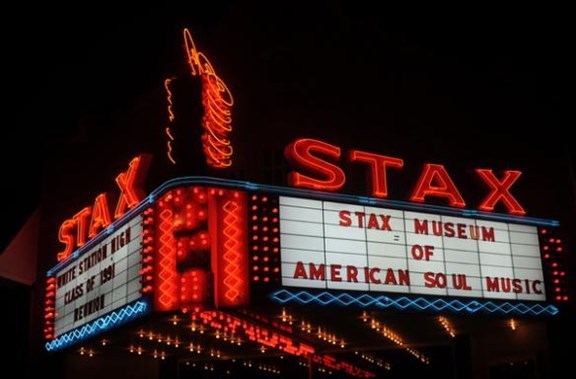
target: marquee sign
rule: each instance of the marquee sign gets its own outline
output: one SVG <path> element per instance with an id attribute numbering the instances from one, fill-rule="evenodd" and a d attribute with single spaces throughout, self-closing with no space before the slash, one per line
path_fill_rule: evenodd
<path id="1" fill-rule="evenodd" d="M 56 280 L 55 301 L 54 338 L 67 332 L 140 298 L 142 286 L 141 282 L 142 216 L 138 215 L 102 241 L 76 258 L 53 274 Z"/>
<path id="2" fill-rule="evenodd" d="M 552 232 L 558 224 L 552 220 L 479 212 L 286 187 L 281 187 L 215 178 L 183 177 L 166 182 L 48 273 L 45 315 L 48 350 L 60 348 L 141 314 L 149 308 L 157 312 L 211 308 L 233 308 L 270 300 L 284 303 L 292 301 L 310 302 L 315 298 L 323 305 L 339 301 L 342 305 L 397 304 L 404 310 L 410 305 L 437 304 L 436 299 L 442 299 L 443 304 L 457 304 L 454 310 L 501 309 L 498 302 L 505 302 L 505 312 L 558 313 L 552 302 L 567 301 L 564 273 L 559 255 L 562 251 L 561 241 Z M 548 240 L 543 240 L 544 233 L 550 233 Z"/>
<path id="3" fill-rule="evenodd" d="M 402 210 L 281 196 L 279 213 L 282 266 L 282 286 L 375 292 L 384 292 L 520 300 L 545 301 L 546 297 L 537 228 L 533 226 Z"/>

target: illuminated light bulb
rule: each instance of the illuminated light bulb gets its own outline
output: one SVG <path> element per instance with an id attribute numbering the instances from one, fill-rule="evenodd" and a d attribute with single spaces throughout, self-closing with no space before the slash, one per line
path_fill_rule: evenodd
<path id="1" fill-rule="evenodd" d="M 516 326 L 516 321 L 514 319 L 510 319 L 509 325 L 510 327 L 513 331 L 516 330 L 517 324 Z"/>

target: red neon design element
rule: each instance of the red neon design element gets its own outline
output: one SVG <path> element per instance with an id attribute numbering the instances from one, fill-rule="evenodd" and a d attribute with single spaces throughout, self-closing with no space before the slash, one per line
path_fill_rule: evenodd
<path id="1" fill-rule="evenodd" d="M 373 378 L 377 376 L 371 372 L 344 361 L 340 361 L 335 357 L 331 355 L 315 355 L 311 357 L 314 363 L 322 365 L 334 370 L 342 371 L 351 376 L 363 378 Z"/>
<path id="2" fill-rule="evenodd" d="M 279 333 L 262 325 L 259 323 L 229 315 L 218 311 L 207 311 L 201 313 L 200 316 L 204 324 L 218 330 L 225 330 L 231 334 L 237 336 L 245 336 L 249 340 L 270 348 L 277 349 L 286 353 L 297 356 L 307 356 L 315 353 L 315 349 L 311 346 L 302 342 L 298 343 L 290 337 Z"/>
<path id="3" fill-rule="evenodd" d="M 341 168 L 315 156 L 313 153 L 317 153 L 338 160 L 341 154 L 341 149 L 337 146 L 326 143 L 318 140 L 308 139 L 297 139 L 286 147 L 284 152 L 286 159 L 296 166 L 319 176 L 321 178 L 316 178 L 293 171 L 288 174 L 288 180 L 289 184 L 295 186 L 320 190 L 335 191 L 339 190 L 344 186 L 346 179 L 344 172 Z"/>
<path id="4" fill-rule="evenodd" d="M 178 274 L 176 270 L 176 257 L 175 240 L 173 234 L 173 213 L 171 209 L 164 208 L 160 210 L 158 225 L 158 235 L 157 256 L 155 260 L 157 263 L 157 290 L 154 297 L 156 309 L 163 311 L 176 309 L 179 304 L 178 293 L 179 284 L 178 281 Z"/>
<path id="5" fill-rule="evenodd" d="M 61 225 L 59 231 L 59 241 L 65 244 L 65 247 L 63 251 L 57 253 L 57 260 L 61 261 L 71 255 L 73 251 L 73 247 L 75 244 L 74 232 L 75 224 L 74 220 L 70 219 L 64 221 Z"/>
<path id="6" fill-rule="evenodd" d="M 128 210 L 136 206 L 145 196 L 145 194 L 141 187 L 148 169 L 150 161 L 150 156 L 146 155 L 140 155 L 132 160 L 127 171 L 120 174 L 116 177 L 116 181 L 120 190 L 120 194 L 114 215 L 115 220 L 119 218 Z"/>
<path id="7" fill-rule="evenodd" d="M 142 284 L 142 288 L 141 290 L 143 294 L 151 293 L 153 290 L 154 266 L 153 268 L 154 255 L 153 257 L 154 249 L 154 241 L 152 229 L 154 225 L 154 208 L 148 208 L 143 213 L 144 217 L 143 224 L 143 239 L 142 243 L 143 247 L 142 252 L 142 268 L 141 272 L 143 276 L 141 280 Z"/>
<path id="8" fill-rule="evenodd" d="M 215 264 L 215 306 L 220 307 L 247 305 L 249 300 L 248 263 L 248 256 L 246 228 L 246 197 L 244 193 L 227 191 L 218 203 L 218 225 L 217 229 L 218 237 L 217 251 L 212 253 L 216 255 Z"/>
<path id="9" fill-rule="evenodd" d="M 457 207 L 465 207 L 466 203 L 458 191 L 456 186 L 448 174 L 444 166 L 436 164 L 425 164 L 424 169 L 418 181 L 415 189 L 410 199 L 416 202 L 424 202 L 427 196 L 434 196 L 448 199 L 450 206 Z"/>
<path id="10" fill-rule="evenodd" d="M 274 349 L 280 352 L 300 357 L 310 357 L 315 363 L 323 365 L 332 369 L 344 372 L 349 375 L 364 378 L 374 378 L 375 374 L 340 359 L 332 355 L 318 353 L 314 347 L 306 342 L 300 342 L 293 336 L 294 332 L 292 328 L 258 315 L 251 315 L 244 313 L 242 318 L 234 316 L 218 311 L 205 311 L 198 314 L 205 326 L 216 330 L 216 333 L 224 333 L 234 336 L 235 339 L 247 339 L 258 344 L 268 349 Z M 196 315 L 191 317 L 195 319 Z"/>
<path id="11" fill-rule="evenodd" d="M 88 238 L 94 237 L 98 230 L 105 227 L 111 223 L 110 216 L 110 209 L 108 206 L 108 199 L 106 195 L 100 195 L 95 199 L 94 206 L 94 214 L 91 220 L 87 219 L 92 215 L 93 207 L 86 207 L 73 216 L 72 218 L 64 221 L 60 227 L 59 232 L 59 241 L 65 244 L 65 249 L 57 254 L 58 261 L 65 259 L 72 253 L 74 248 L 83 246 L 87 241 Z M 116 209 L 115 218 L 121 217 L 127 209 L 136 205 L 144 196 L 142 191 L 139 187 L 142 183 L 150 161 L 151 156 L 147 155 L 143 155 L 134 158 L 130 164 L 128 171 L 119 175 L 116 180 L 120 188 L 121 192 Z"/>
<path id="12" fill-rule="evenodd" d="M 167 108 L 169 124 L 172 125 L 175 119 L 175 115 L 172 109 L 173 102 L 172 101 L 172 93 L 170 89 L 170 83 L 175 78 L 167 78 L 164 82 L 164 86 L 167 96 Z M 176 164 L 176 161 L 172 155 L 172 142 L 175 138 L 172 136 L 170 126 L 165 129 L 166 134 L 169 139 L 167 142 L 167 154 L 168 158 L 171 163 Z"/>
<path id="13" fill-rule="evenodd" d="M 197 269 L 191 269 L 183 273 L 180 277 L 181 290 L 180 291 L 180 300 L 181 304 L 200 303 L 205 303 L 208 299 L 208 275 L 205 270 Z"/>
<path id="14" fill-rule="evenodd" d="M 201 52 L 197 50 L 189 29 L 184 29 L 183 33 L 188 62 L 193 76 L 200 76 L 202 84 L 202 102 L 204 109 L 204 115 L 202 120 L 202 124 L 204 131 L 202 138 L 203 148 L 207 161 L 208 165 L 214 168 L 226 168 L 231 166 L 233 150 L 229 137 L 232 130 L 231 108 L 233 104 L 233 98 L 231 92 L 222 79 L 218 77 L 212 65 L 206 56 Z"/>
<path id="15" fill-rule="evenodd" d="M 94 204 L 92 208 L 92 215 L 89 228 L 88 237 L 91 238 L 95 237 L 100 231 L 110 225 L 112 221 L 108 204 L 109 194 L 104 193 L 97 196 L 95 200 Z"/>
<path id="16" fill-rule="evenodd" d="M 508 209 L 508 213 L 518 215 L 525 215 L 526 212 L 516 199 L 509 192 L 511 187 L 516 181 L 522 173 L 521 171 L 508 170 L 504 172 L 504 177 L 500 180 L 494 175 L 492 170 L 488 169 L 477 169 L 475 170 L 478 174 L 488 186 L 492 192 L 485 198 L 478 208 L 484 211 L 493 211 L 496 204 L 501 200 Z"/>
<path id="17" fill-rule="evenodd" d="M 88 225 L 88 221 L 87 221 L 91 214 L 92 208 L 90 207 L 86 207 L 74 215 L 72 219 L 77 228 L 76 239 L 76 244 L 78 247 L 82 246 L 86 243 L 87 239 L 86 237 L 87 233 Z"/>
<path id="18" fill-rule="evenodd" d="M 351 150 L 349 153 L 349 160 L 352 161 L 367 163 L 370 167 L 371 176 L 370 174 L 372 189 L 372 196 L 382 198 L 388 198 L 387 177 L 386 173 L 387 167 L 402 168 L 404 164 L 402 159 L 385 156 L 357 150 Z"/>
<path id="19" fill-rule="evenodd" d="M 46 296 L 44 314 L 44 335 L 45 339 L 49 340 L 54 338 L 54 323 L 55 315 L 56 277 L 51 277 L 46 279 Z"/>

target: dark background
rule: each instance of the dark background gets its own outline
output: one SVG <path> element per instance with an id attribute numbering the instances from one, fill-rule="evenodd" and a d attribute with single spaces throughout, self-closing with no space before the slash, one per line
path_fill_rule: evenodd
<path id="1" fill-rule="evenodd" d="M 382 147 L 370 151 L 391 153 L 418 162 L 444 158 L 445 143 L 439 147 L 413 148 L 431 139 L 453 141 L 450 152 L 474 151 L 474 159 L 488 161 L 500 151 L 516 151 L 519 164 L 546 171 L 550 165 L 542 156 L 573 157 L 573 141 L 569 133 L 574 120 L 568 106 L 572 91 L 571 26 L 566 8 L 555 5 L 525 5 L 517 7 L 410 5 L 402 8 L 346 1 L 282 2 L 268 5 L 234 1 L 218 1 L 181 5 L 117 7 L 96 2 L 68 5 L 17 6 L 4 16 L 11 21 L 3 24 L 4 76 L 4 132 L 1 161 L 4 176 L 2 192 L 15 206 L 7 208 L 5 220 L 14 220 L 5 226 L 0 246 L 4 246 L 20 223 L 27 218 L 39 195 L 41 164 L 54 152 L 46 148 L 46 141 L 60 141 L 78 133 L 80 124 L 88 120 L 105 134 L 106 128 L 119 127 L 112 121 L 146 91 L 159 86 L 168 73 L 180 70 L 183 59 L 180 34 L 183 27 L 190 27 L 199 46 L 212 57 L 236 94 L 245 95 L 246 101 L 237 104 L 238 116 L 237 130 L 262 130 L 263 135 L 284 129 L 301 127 L 324 130 L 351 129 L 361 125 Z M 222 47 L 220 36 L 236 36 Z M 281 106 L 292 114 L 275 112 Z M 403 146 L 401 140 L 409 140 L 410 146 Z"/>
<path id="2" fill-rule="evenodd" d="M 573 95 L 572 21 L 567 5 L 545 4 L 509 6 L 480 4 L 462 6 L 405 4 L 402 8 L 365 1 L 299 1 L 263 3 L 232 1 L 216 1 L 151 7 L 139 4 L 121 7 L 100 2 L 85 2 L 69 5 L 16 5 L 4 14 L 2 26 L 3 68 L 3 130 L 0 164 L 2 176 L 3 220 L 0 242 L 0 253 L 43 198 L 56 201 L 48 205 L 51 217 L 61 221 L 92 201 L 96 194 L 115 187 L 112 178 L 126 166 L 129 158 L 137 154 L 136 145 L 116 150 L 113 136 L 129 133 L 125 112 L 140 107 L 147 93 L 158 91 L 164 78 L 185 68 L 181 36 L 182 27 L 190 28 L 200 49 L 207 53 L 236 96 L 235 131 L 240 144 L 238 154 L 245 157 L 264 140 L 281 147 L 295 137 L 310 136 L 348 148 L 355 148 L 404 158 L 406 178 L 390 177 L 397 185 L 391 197 L 405 200 L 422 162 L 446 163 L 460 185 L 466 181 L 464 170 L 477 167 L 523 170 L 523 176 L 514 189 L 531 216 L 560 219 L 569 240 L 574 231 L 574 140 L 571 136 L 574 120 L 570 105 Z M 27 308 L 18 288 L 10 292 L 18 309 Z M 43 262 L 54 262 L 56 252 L 45 248 Z M 18 339 L 27 329 L 22 325 L 11 330 Z M 55 239 L 56 231 L 51 224 L 45 232 Z M 86 164 L 85 181 L 76 174 Z M 141 134 L 153 138 L 148 129 Z"/>

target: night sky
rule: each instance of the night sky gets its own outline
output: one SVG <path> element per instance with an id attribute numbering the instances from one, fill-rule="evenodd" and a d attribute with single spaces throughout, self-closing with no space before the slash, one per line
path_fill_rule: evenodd
<path id="1" fill-rule="evenodd" d="M 573 115 L 568 110 L 572 64 L 569 13 L 566 9 L 523 5 L 513 9 L 495 8 L 407 7 L 403 9 L 344 1 L 290 2 L 263 6 L 249 2 L 217 1 L 206 4 L 120 9 L 97 2 L 63 6 L 53 5 L 18 9 L 7 15 L 15 25 L 3 31 L 4 59 L 4 142 L 2 151 L 3 193 L 16 207 L 6 210 L 9 219 L 15 220 L 2 230 L 2 248 L 39 200 L 43 165 L 58 144 L 80 133 L 82 124 L 108 132 L 119 124 L 111 122 L 151 88 L 157 88 L 168 73 L 180 70 L 183 60 L 180 31 L 187 26 L 202 49 L 207 51 L 238 95 L 236 106 L 239 110 L 236 127 L 246 134 L 257 132 L 268 138 L 280 129 L 317 130 L 325 140 L 358 124 L 373 139 L 365 148 L 378 152 L 388 151 L 416 162 L 448 158 L 441 148 L 425 145 L 428 140 L 451 141 L 459 162 L 484 151 L 487 163 L 502 157 L 497 151 L 518 151 L 512 162 L 545 171 L 546 165 L 538 166 L 542 154 L 565 160 L 574 143 L 565 130 L 573 126 Z"/>

